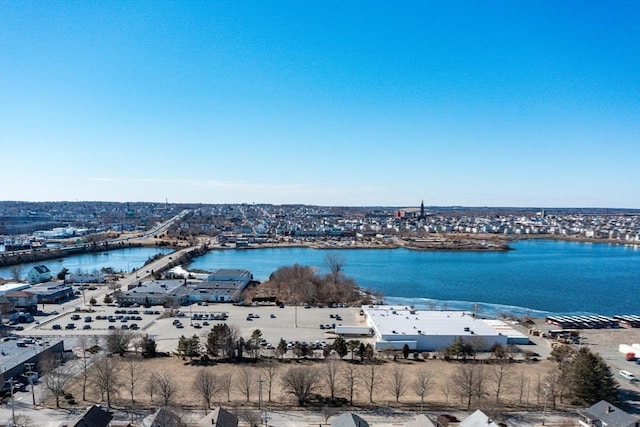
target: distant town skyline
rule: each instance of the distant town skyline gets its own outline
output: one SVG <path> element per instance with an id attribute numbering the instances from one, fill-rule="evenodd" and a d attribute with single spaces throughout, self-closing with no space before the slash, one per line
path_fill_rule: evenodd
<path id="1" fill-rule="evenodd" d="M 640 2 L 533 2 L 411 1 L 398 4 L 376 1 L 99 2 L 21 2 L 0 0 L 0 200 L 49 201 L 136 201 L 182 203 L 256 203 L 340 206 L 420 206 L 459 206 L 640 208 Z"/>

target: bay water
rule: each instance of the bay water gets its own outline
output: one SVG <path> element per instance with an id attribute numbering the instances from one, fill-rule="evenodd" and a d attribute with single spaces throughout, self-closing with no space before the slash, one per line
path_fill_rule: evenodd
<path id="1" fill-rule="evenodd" d="M 359 286 L 382 293 L 387 303 L 428 308 L 470 309 L 477 303 L 483 314 L 492 315 L 507 312 L 518 315 L 529 314 L 540 317 L 550 314 L 640 314 L 640 247 L 594 243 L 584 243 L 543 240 L 522 240 L 511 244 L 513 250 L 502 252 L 426 251 L 402 249 L 340 249 L 324 250 L 304 248 L 227 249 L 211 251 L 195 260 L 188 268 L 209 271 L 221 268 L 249 269 L 257 280 L 264 281 L 279 267 L 297 264 L 315 267 L 321 274 L 329 272 L 324 259 L 327 254 L 339 255 L 344 261 L 344 274 L 355 279 Z M 143 265 L 145 261 L 158 253 L 169 253 L 167 248 L 128 248 L 105 252 L 70 256 L 66 258 L 22 265 L 22 276 L 35 264 L 46 264 L 54 275 L 64 267 L 73 272 L 93 272 L 109 266 L 117 271 L 130 271 Z M 0 277 L 11 278 L 11 267 L 0 268 Z"/>
<path id="2" fill-rule="evenodd" d="M 386 303 L 412 305 L 421 308 L 471 309 L 476 302 L 483 314 L 494 315 L 504 311 L 519 315 L 576 314 L 596 313 L 605 315 L 624 314 L 640 314 L 640 247 L 594 243 L 585 243 L 543 240 L 523 240 L 511 244 L 513 250 L 502 252 L 423 251 L 404 249 L 340 249 L 322 250 L 303 248 L 285 248 L 246 250 L 216 250 L 196 259 L 188 268 L 206 270 L 221 268 L 240 268 L 250 270 L 257 280 L 267 280 L 270 274 L 281 266 L 297 264 L 316 267 L 321 274 L 329 272 L 324 260 L 326 254 L 335 254 L 344 258 L 344 274 L 355 279 L 360 287 L 382 292 Z"/>
<path id="3" fill-rule="evenodd" d="M 44 265 L 48 267 L 54 277 L 64 268 L 67 268 L 70 273 L 92 273 L 100 271 L 103 268 L 107 268 L 111 267 L 115 271 L 128 272 L 143 266 L 146 261 L 158 253 L 165 254 L 173 251 L 167 248 L 134 247 L 101 252 L 86 253 L 37 262 L 20 264 L 21 276 L 24 279 L 31 268 L 37 265 Z M 1 267 L 0 272 L 0 278 L 12 279 L 12 267 Z"/>

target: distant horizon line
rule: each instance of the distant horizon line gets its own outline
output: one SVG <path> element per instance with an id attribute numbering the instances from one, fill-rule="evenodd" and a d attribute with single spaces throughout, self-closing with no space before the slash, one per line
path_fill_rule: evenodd
<path id="1" fill-rule="evenodd" d="M 238 202 L 180 202 L 158 201 L 136 201 L 130 200 L 126 201 L 104 200 L 48 200 L 44 201 L 22 200 L 0 200 L 0 203 L 66 203 L 105 203 L 124 204 L 128 203 L 143 204 L 196 205 L 258 205 L 281 206 L 306 206 L 340 208 L 374 208 L 395 209 L 399 210 L 406 209 L 420 209 L 420 204 L 414 206 L 408 205 L 342 205 L 298 203 Z M 533 210 L 605 210 L 628 211 L 636 211 L 640 214 L 640 207 L 636 208 L 628 207 L 609 207 L 587 206 L 574 207 L 566 206 L 539 206 L 531 205 L 527 206 L 489 205 L 424 205 L 425 209 L 429 208 L 442 209 L 510 209 Z"/>

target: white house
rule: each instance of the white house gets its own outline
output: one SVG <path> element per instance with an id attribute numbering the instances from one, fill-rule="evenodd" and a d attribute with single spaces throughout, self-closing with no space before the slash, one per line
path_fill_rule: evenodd
<path id="1" fill-rule="evenodd" d="M 29 283 L 32 284 L 40 283 L 50 281 L 52 277 L 51 271 L 44 264 L 35 266 L 28 272 L 27 277 Z"/>

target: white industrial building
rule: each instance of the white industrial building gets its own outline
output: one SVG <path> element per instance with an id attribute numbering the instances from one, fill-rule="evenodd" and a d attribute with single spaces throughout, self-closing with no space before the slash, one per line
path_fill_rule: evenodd
<path id="1" fill-rule="evenodd" d="M 488 350 L 495 344 L 525 344 L 529 342 L 528 337 L 500 320 L 492 319 L 488 320 L 475 318 L 471 313 L 462 311 L 422 311 L 403 306 L 398 307 L 394 306 L 374 305 L 361 307 L 368 326 L 372 328 L 376 339 L 375 347 L 379 350 L 390 349 L 401 349 L 406 343 L 410 350 L 425 351 L 433 351 L 442 350 L 451 344 L 456 338 L 460 337 L 473 343 L 474 347 L 480 350 Z"/>

